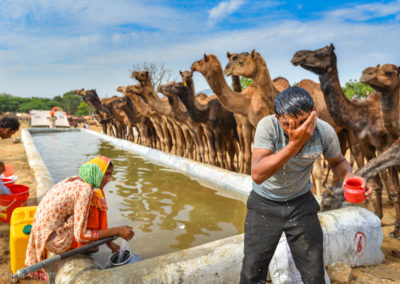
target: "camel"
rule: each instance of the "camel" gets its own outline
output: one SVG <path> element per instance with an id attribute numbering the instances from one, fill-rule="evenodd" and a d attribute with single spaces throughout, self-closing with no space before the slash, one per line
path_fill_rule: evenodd
<path id="1" fill-rule="evenodd" d="M 391 136 L 395 139 L 400 136 L 400 67 L 393 64 L 385 64 L 381 66 L 379 65 L 375 67 L 369 67 L 363 70 L 360 80 L 361 83 L 367 84 L 382 94 L 382 99 L 381 97 L 383 116 L 384 124 Z"/>
<path id="2" fill-rule="evenodd" d="M 185 106 L 191 119 L 196 122 L 202 123 L 207 140 L 208 147 L 210 152 L 211 164 L 234 170 L 234 155 L 237 151 L 235 145 L 238 140 L 236 129 L 236 122 L 232 113 L 224 108 L 216 97 L 209 97 L 203 104 L 198 101 L 195 94 L 194 84 L 192 78 L 192 72 L 188 71 L 184 71 L 182 77 L 183 83 L 174 84 L 175 88 L 180 88 L 176 93 Z M 230 156 L 229 165 L 225 155 L 225 149 L 228 149 L 228 153 Z"/>
<path id="3" fill-rule="evenodd" d="M 355 131 L 361 142 L 362 152 L 369 161 L 375 157 L 375 150 L 382 152 L 389 146 L 390 138 L 388 133 L 384 126 L 381 108 L 380 93 L 371 93 L 365 101 L 352 101 L 347 99 L 342 89 L 338 78 L 337 61 L 333 44 L 313 51 L 309 50 L 303 50 L 296 52 L 291 61 L 295 66 L 299 65 L 308 70 L 319 75 L 319 79 L 328 109 L 332 117 L 339 126 L 350 129 Z M 382 184 L 379 178 L 375 178 L 373 186 L 376 193 L 376 214 L 382 219 L 382 201 L 381 194 Z M 390 179 L 392 183 L 386 184 L 391 196 L 395 196 L 397 190 L 393 184 L 396 184 L 395 176 L 398 174 L 392 174 Z M 400 203 L 396 202 L 395 207 L 399 207 Z"/>

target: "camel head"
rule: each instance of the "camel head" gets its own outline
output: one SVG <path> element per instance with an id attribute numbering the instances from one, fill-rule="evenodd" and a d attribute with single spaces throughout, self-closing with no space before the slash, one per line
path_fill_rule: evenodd
<path id="1" fill-rule="evenodd" d="M 208 72 L 218 70 L 218 68 L 222 69 L 220 63 L 218 59 L 214 54 L 206 55 L 205 53 L 203 58 L 199 60 L 194 62 L 191 66 L 191 71 L 196 71 L 202 73 L 205 77 Z"/>
<path id="2" fill-rule="evenodd" d="M 230 54 L 228 51 L 227 56 L 229 61 L 225 68 L 224 73 L 228 76 L 232 75 L 237 76 L 242 76 L 247 78 L 251 78 L 257 70 L 257 56 L 261 56 L 254 50 L 250 53 L 246 52 Z"/>
<path id="3" fill-rule="evenodd" d="M 126 92 L 126 88 L 128 87 L 124 86 L 120 86 L 118 87 L 117 87 L 116 91 L 117 89 L 117 91 L 122 93 L 125 94 Z"/>
<path id="4" fill-rule="evenodd" d="M 289 82 L 286 78 L 280 76 L 273 79 L 273 83 L 276 89 L 280 92 L 281 92 L 286 89 L 290 87 L 290 83 Z"/>
<path id="5" fill-rule="evenodd" d="M 133 71 L 131 74 L 131 78 L 133 78 L 142 83 L 145 82 L 150 79 L 149 71 L 145 70 L 143 71 Z"/>
<path id="6" fill-rule="evenodd" d="M 82 89 L 78 91 L 80 96 L 83 96 L 84 101 L 91 107 L 97 110 L 101 110 L 102 106 L 99 98 L 95 89 L 91 90 L 83 91 L 84 94 L 82 95 L 82 90 L 84 89 Z M 74 92 L 75 94 L 75 91 Z"/>
<path id="7" fill-rule="evenodd" d="M 178 84 L 177 82 L 173 81 L 172 81 L 165 84 L 159 86 L 157 90 L 157 92 L 161 93 L 167 96 L 171 96 L 173 92 L 171 91 L 173 90 L 175 85 Z M 184 85 L 181 83 L 179 83 L 182 87 Z"/>
<path id="8" fill-rule="evenodd" d="M 189 83 L 193 82 L 192 76 L 193 78 L 193 71 L 185 70 L 184 72 L 180 71 L 180 74 L 182 78 L 182 82 L 185 86 Z"/>
<path id="9" fill-rule="evenodd" d="M 83 88 L 79 90 L 74 90 L 73 93 L 79 95 L 83 97 L 85 96 L 85 91 Z"/>
<path id="10" fill-rule="evenodd" d="M 319 75 L 326 73 L 330 67 L 336 68 L 336 56 L 334 52 L 334 45 L 332 44 L 316 50 L 301 50 L 296 52 L 291 60 L 292 64 L 296 66 L 300 65 L 301 67 Z"/>
<path id="11" fill-rule="evenodd" d="M 369 67 L 363 70 L 360 80 L 361 83 L 369 85 L 373 88 L 379 91 L 383 92 L 387 90 L 391 91 L 394 90 L 400 86 L 399 67 L 393 64 L 385 64 L 381 66 L 379 64 L 375 67 Z"/>

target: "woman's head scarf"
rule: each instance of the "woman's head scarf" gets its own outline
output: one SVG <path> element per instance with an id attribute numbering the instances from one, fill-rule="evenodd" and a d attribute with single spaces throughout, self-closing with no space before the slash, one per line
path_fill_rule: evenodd
<path id="1" fill-rule="evenodd" d="M 82 165 L 79 170 L 79 175 L 82 180 L 96 188 L 99 188 L 102 180 L 111 160 L 108 158 L 104 156 L 99 156 Z"/>

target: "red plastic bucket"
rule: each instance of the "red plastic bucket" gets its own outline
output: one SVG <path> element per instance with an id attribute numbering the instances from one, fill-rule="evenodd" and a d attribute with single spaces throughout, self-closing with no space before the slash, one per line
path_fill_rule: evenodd
<path id="1" fill-rule="evenodd" d="M 29 196 L 29 187 L 24 185 L 14 184 L 8 184 L 6 185 L 13 194 L 0 194 L 0 221 L 9 223 L 10 221 L 11 215 L 14 209 L 23 205 Z"/>
<path id="2" fill-rule="evenodd" d="M 363 202 L 366 198 L 365 193 L 365 188 L 361 188 L 363 180 L 359 178 L 350 178 L 345 181 L 344 188 L 344 196 L 346 200 L 352 203 L 359 203 Z"/>

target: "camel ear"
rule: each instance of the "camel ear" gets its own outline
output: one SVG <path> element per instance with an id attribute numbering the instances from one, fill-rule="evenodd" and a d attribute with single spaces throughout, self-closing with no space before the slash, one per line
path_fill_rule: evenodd
<path id="1" fill-rule="evenodd" d="M 229 51 L 227 53 L 227 58 L 230 59 L 232 55 L 231 55 Z"/>
<path id="2" fill-rule="evenodd" d="M 335 48 L 333 44 L 332 42 L 329 47 L 330 48 L 330 52 L 332 52 L 336 49 Z"/>
<path id="3" fill-rule="evenodd" d="M 179 72 L 181 76 L 183 75 L 182 71 L 180 70 Z"/>
<path id="4" fill-rule="evenodd" d="M 208 62 L 208 58 L 206 54 L 204 52 L 204 61 L 207 62 Z"/>
<path id="5" fill-rule="evenodd" d="M 147 76 L 149 75 L 149 71 L 146 70 L 145 73 L 146 77 Z"/>
<path id="6" fill-rule="evenodd" d="M 254 59 L 256 55 L 256 51 L 254 48 L 251 53 L 251 57 Z"/>
<path id="7" fill-rule="evenodd" d="M 379 68 L 380 66 L 380 64 L 377 64 L 376 68 Z"/>

